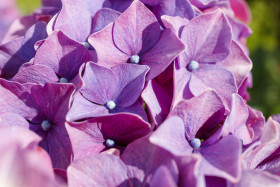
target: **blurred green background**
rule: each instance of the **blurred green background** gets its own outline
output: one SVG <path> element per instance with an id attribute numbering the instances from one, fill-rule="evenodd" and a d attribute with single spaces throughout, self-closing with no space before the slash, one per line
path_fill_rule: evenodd
<path id="1" fill-rule="evenodd" d="M 250 56 L 253 62 L 253 87 L 250 91 L 251 97 L 250 105 L 262 111 L 266 117 L 271 116 L 269 115 L 280 113 L 280 0 L 247 0 L 251 9 L 253 21 L 252 19 L 251 27 L 253 31 L 253 35 L 249 38 L 248 43 L 250 51 Z"/>
<path id="2" fill-rule="evenodd" d="M 267 118 L 269 115 L 280 113 L 280 42 L 280 0 L 247 0 L 251 9 L 253 19 L 251 25 L 252 30 L 254 31 L 253 35 L 249 38 L 248 43 L 250 50 L 250 55 L 253 62 L 253 88 L 249 90 L 251 97 L 250 105 L 255 108 L 262 111 Z M 18 0 L 18 5 L 24 14 L 30 13 L 35 9 L 40 6 L 40 0 Z"/>

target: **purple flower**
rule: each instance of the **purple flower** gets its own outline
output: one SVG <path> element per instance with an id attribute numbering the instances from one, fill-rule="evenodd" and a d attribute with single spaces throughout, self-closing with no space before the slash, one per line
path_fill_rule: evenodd
<path id="1" fill-rule="evenodd" d="M 111 68 L 107 68 L 99 65 L 92 62 L 86 64 L 84 75 L 83 74 L 82 78 L 84 82 L 84 87 L 74 96 L 74 100 L 70 110 L 67 116 L 67 120 L 71 121 L 84 119 L 89 117 L 93 117 L 101 115 L 105 115 L 110 113 L 127 112 L 131 112 L 140 115 L 143 119 L 147 118 L 144 110 L 139 102 L 137 102 L 138 98 L 139 98 L 143 88 L 144 87 L 145 77 L 149 69 L 147 66 L 139 66 L 131 64 L 122 64 L 116 65 Z"/>
<path id="2" fill-rule="evenodd" d="M 109 186 L 137 186 L 142 185 L 157 186 L 160 184 L 175 186 L 179 183 L 179 168 L 181 172 L 180 176 L 184 176 L 180 182 L 183 184 L 189 184 L 196 185 L 196 178 L 193 174 L 197 166 L 196 165 L 198 161 L 196 157 L 186 157 L 180 161 L 180 169 L 177 165 L 174 156 L 162 149 L 150 143 L 147 137 L 143 137 L 143 138 L 136 140 L 127 147 L 121 157 L 121 159 L 113 155 L 103 153 L 86 157 L 73 162 L 68 169 L 69 186 L 88 186 L 103 185 L 105 184 Z"/>
<path id="3" fill-rule="evenodd" d="M 182 20 L 178 26 L 173 26 L 173 30 L 177 30 L 178 34 L 185 43 L 187 47 L 187 50 L 179 56 L 177 63 L 175 64 L 174 81 L 174 95 L 173 108 L 182 98 L 186 99 L 200 94 L 210 88 L 215 89 L 227 106 L 225 107 L 229 109 L 232 94 L 237 92 L 237 87 L 242 83 L 252 66 L 250 61 L 237 44 L 232 41 L 231 29 L 225 16 L 221 10 L 210 14 L 201 15 L 188 22 L 186 22 L 184 27 L 180 26 L 180 24 L 184 24 Z M 165 17 L 165 22 L 169 22 L 168 21 Z"/>
<path id="4" fill-rule="evenodd" d="M 106 66 L 112 66 L 117 64 L 129 62 L 134 64 L 147 65 L 150 67 L 150 71 L 147 77 L 147 81 L 150 80 L 160 74 L 185 47 L 172 31 L 168 29 L 163 31 L 160 30 L 160 25 L 153 13 L 140 2 L 136 0 L 115 22 L 110 24 L 102 30 L 89 36 L 89 43 L 96 49 L 99 64 Z"/>
<path id="5" fill-rule="evenodd" d="M 48 26 L 48 33 L 50 34 L 57 29 L 61 30 L 69 37 L 74 40 L 82 43 L 87 47 L 91 49 L 90 45 L 87 41 L 89 35 L 102 29 L 110 23 L 116 20 L 120 14 L 119 12 L 109 9 L 102 9 L 105 0 L 84 1 L 68 0 L 62 0 L 62 6 L 61 11 L 57 13 L 49 23 Z M 81 15 L 81 11 L 83 14 Z"/>
<path id="6" fill-rule="evenodd" d="M 43 86 L 39 85 L 25 84 L 22 85 L 14 82 L 8 82 L 1 79 L 1 93 L 4 97 L 1 99 L 2 103 L 5 107 L 0 110 L 0 113 L 5 119 L 10 120 L 5 115 L 11 116 L 11 114 L 21 117 L 20 119 L 26 119 L 26 122 L 19 125 L 34 131 L 42 137 L 40 144 L 50 155 L 54 167 L 57 168 L 66 169 L 70 162 L 72 150 L 68 134 L 65 128 L 65 116 L 69 109 L 69 101 L 74 91 L 74 86 L 70 84 L 55 84 L 47 83 Z M 10 122 L 6 125 L 17 125 Z"/>
<path id="7" fill-rule="evenodd" d="M 139 139 L 128 145 L 122 154 L 121 158 L 127 166 L 129 171 L 129 177 L 138 179 L 136 180 L 132 180 L 134 186 L 143 185 L 147 185 L 160 182 L 158 176 L 157 176 L 159 172 L 164 172 L 161 170 L 165 170 L 165 176 L 167 177 L 165 182 L 173 184 L 191 185 L 195 186 L 204 183 L 204 179 L 198 173 L 198 168 L 200 160 L 197 155 L 190 155 L 183 157 L 177 157 L 160 146 L 153 144 L 150 140 L 154 133 Z"/>
<path id="8" fill-rule="evenodd" d="M 279 135 L 280 131 L 280 124 L 272 119 L 273 118 L 269 118 L 265 126 L 263 133 L 260 138 L 259 141 L 259 145 L 257 146 L 253 144 L 252 146 L 248 148 L 244 154 L 245 165 L 246 165 L 248 169 L 255 169 L 255 168 L 263 170 L 268 171 L 273 174 L 280 175 L 279 164 L 279 149 L 280 145 L 279 141 L 280 137 Z"/>
<path id="9" fill-rule="evenodd" d="M 215 92 L 209 91 L 189 100 L 185 100 L 178 104 L 170 114 L 171 117 L 168 118 L 150 138 L 151 142 L 169 151 L 177 156 L 182 156 L 189 155 L 193 152 L 201 155 L 203 159 L 200 165 L 200 171 L 203 171 L 203 175 L 217 176 L 225 178 L 231 181 L 237 181 L 240 175 L 240 165 L 241 141 L 237 138 L 233 136 L 225 136 L 221 139 L 218 137 L 212 135 L 220 127 L 219 123 L 223 120 L 225 109 L 223 103 Z M 227 167 L 227 162 L 230 162 L 232 167 Z M 227 146 L 231 144 L 231 148 Z"/>
<path id="10" fill-rule="evenodd" d="M 114 147 L 122 149 L 126 145 L 139 138 L 148 134 L 151 130 L 150 125 L 144 121 L 138 116 L 132 114 L 126 113 L 119 114 L 115 114 L 101 117 L 96 117 L 83 122 L 71 123 L 69 122 L 67 126 L 67 130 L 69 134 L 72 146 L 73 147 L 74 159 L 80 159 L 90 155 L 94 155 L 103 151 Z"/>
<path id="11" fill-rule="evenodd" d="M 7 79 L 12 78 L 18 71 L 21 65 L 25 63 L 30 61 L 35 55 L 36 52 L 34 48 L 34 44 L 38 41 L 46 38 L 47 36 L 46 29 L 46 25 L 44 22 L 40 22 L 30 27 L 32 28 L 29 28 L 24 37 L 19 37 L 7 43 L 1 45 L 0 48 L 0 68 L 1 72 L 0 76 Z"/>
<path id="12" fill-rule="evenodd" d="M 233 182 L 237 182 L 239 180 L 241 169 L 241 162 L 240 158 L 241 152 L 241 143 L 238 139 L 233 136 L 228 136 L 224 137 L 216 143 L 212 144 L 208 144 L 201 141 L 198 136 L 193 138 L 191 133 L 196 133 L 194 132 L 189 132 L 188 129 L 184 130 L 184 125 L 183 121 L 179 118 L 174 116 L 167 119 L 159 128 L 150 138 L 150 140 L 152 143 L 165 149 L 177 156 L 188 156 L 193 152 L 201 155 L 202 159 L 199 167 L 200 175 L 215 176 L 221 177 Z M 231 167 L 227 167 L 230 162 Z M 191 128 L 191 125 L 186 126 Z"/>
<path id="13" fill-rule="evenodd" d="M 28 82 L 31 83 L 39 83 L 43 84 L 47 82 L 61 82 L 66 83 L 70 82 L 75 84 L 79 88 L 82 84 L 79 75 L 79 70 L 82 65 L 91 60 L 90 52 L 81 44 L 67 37 L 63 32 L 58 30 L 58 31 L 53 32 L 51 36 L 49 36 L 39 48 L 31 64 L 21 67 L 20 71 L 15 76 L 12 80 L 17 82 L 24 83 Z"/>

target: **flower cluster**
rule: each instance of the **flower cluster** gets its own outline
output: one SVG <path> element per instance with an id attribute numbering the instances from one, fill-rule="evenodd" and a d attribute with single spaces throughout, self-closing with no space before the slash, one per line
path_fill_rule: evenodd
<path id="1" fill-rule="evenodd" d="M 246 89 L 252 85 L 251 71 L 252 63 L 248 56 L 246 40 L 252 32 L 247 24 L 250 20 L 250 14 L 245 0 L 42 0 L 42 7 L 29 16 L 21 17 L 13 23 L 6 34 L 0 47 L 0 186 L 11 187 L 65 186 L 74 187 L 105 186 L 164 186 L 168 187 L 183 186 L 217 186 L 221 187 L 280 186 L 280 116 L 273 116 L 266 122 L 261 112 L 249 107 L 246 102 L 250 99 Z"/>

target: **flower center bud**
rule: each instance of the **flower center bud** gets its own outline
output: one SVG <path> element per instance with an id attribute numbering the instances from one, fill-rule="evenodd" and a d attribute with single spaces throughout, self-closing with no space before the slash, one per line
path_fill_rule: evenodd
<path id="1" fill-rule="evenodd" d="M 116 106 L 115 102 L 111 100 L 107 102 L 106 105 L 108 109 L 113 110 Z"/>
<path id="2" fill-rule="evenodd" d="M 187 67 L 189 71 L 194 71 L 198 69 L 199 67 L 199 63 L 196 61 L 192 60 L 188 65 L 188 67 Z"/>
<path id="3" fill-rule="evenodd" d="M 65 78 L 61 78 L 59 82 L 62 83 L 68 83 L 68 80 Z"/>
<path id="4" fill-rule="evenodd" d="M 192 139 L 190 143 L 193 148 L 196 149 L 200 147 L 201 145 L 201 140 L 197 138 L 193 138 L 195 139 Z"/>
<path id="5" fill-rule="evenodd" d="M 87 42 L 81 42 L 82 46 L 83 44 L 88 50 L 90 48 L 90 44 Z"/>
<path id="6" fill-rule="evenodd" d="M 110 148 L 115 146 L 115 142 L 111 139 L 107 139 L 106 142 L 106 146 Z"/>
<path id="7" fill-rule="evenodd" d="M 51 127 L 51 124 L 48 122 L 50 121 L 44 120 L 41 125 L 41 126 L 44 131 L 48 131 Z"/>
<path id="8" fill-rule="evenodd" d="M 130 57 L 130 62 L 135 64 L 139 64 L 140 60 L 140 57 L 138 55 L 134 55 Z"/>

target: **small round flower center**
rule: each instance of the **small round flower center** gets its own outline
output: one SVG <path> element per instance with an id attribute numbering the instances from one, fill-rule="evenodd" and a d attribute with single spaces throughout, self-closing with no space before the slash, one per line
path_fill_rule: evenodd
<path id="1" fill-rule="evenodd" d="M 196 61 L 192 60 L 188 65 L 188 67 L 187 67 L 189 71 L 194 71 L 198 69 L 199 67 L 199 63 Z"/>
<path id="2" fill-rule="evenodd" d="M 135 64 L 139 64 L 140 60 L 140 57 L 138 55 L 134 55 L 130 57 L 130 62 Z"/>
<path id="3" fill-rule="evenodd" d="M 83 42 L 80 44 L 84 45 L 88 50 L 90 48 L 90 44 L 87 42 Z"/>
<path id="4" fill-rule="evenodd" d="M 192 139 L 190 143 L 193 148 L 196 149 L 200 147 L 201 145 L 201 140 L 197 138 L 193 138 L 195 139 Z"/>
<path id="5" fill-rule="evenodd" d="M 110 148 L 115 146 L 115 142 L 111 139 L 107 139 L 106 142 L 106 146 Z"/>
<path id="6" fill-rule="evenodd" d="M 106 105 L 108 109 L 113 110 L 116 106 L 115 102 L 111 100 L 107 102 Z"/>
<path id="7" fill-rule="evenodd" d="M 48 131 L 51 127 L 51 125 L 49 121 L 45 120 L 44 120 L 41 125 L 41 126 L 44 131 Z"/>
<path id="8" fill-rule="evenodd" d="M 65 78 L 61 78 L 59 82 L 62 83 L 68 83 L 68 80 Z"/>

